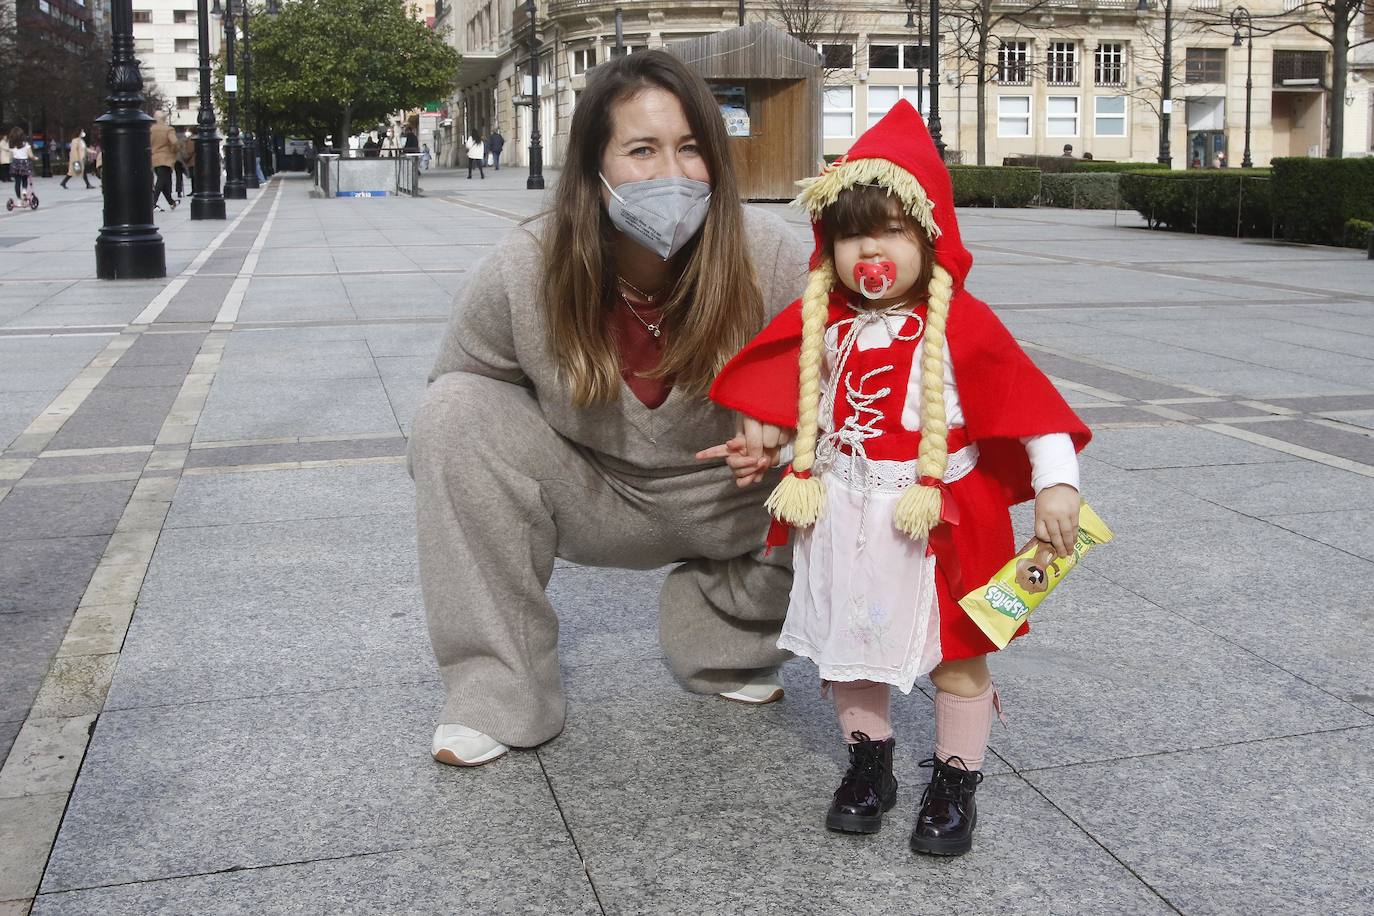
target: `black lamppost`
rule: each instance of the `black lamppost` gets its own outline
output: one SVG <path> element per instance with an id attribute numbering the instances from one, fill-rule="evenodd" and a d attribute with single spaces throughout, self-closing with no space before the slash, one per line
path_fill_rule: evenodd
<path id="1" fill-rule="evenodd" d="M 929 20 L 930 46 L 926 49 L 927 59 L 923 66 L 918 58 L 917 78 L 918 82 L 918 101 L 923 92 L 922 76 L 925 69 L 929 72 L 929 92 L 926 119 L 929 132 L 942 161 L 946 152 L 946 145 L 943 141 L 939 109 L 939 76 L 938 72 L 939 36 L 939 0 L 929 0 Z M 918 16 L 918 0 L 904 0 L 908 14 L 906 27 L 918 29 L 918 49 L 925 39 L 921 32 L 925 21 Z"/>
<path id="2" fill-rule="evenodd" d="M 108 111 L 96 120 L 100 128 L 105 160 L 102 188 L 104 222 L 95 242 L 97 276 L 102 279 L 152 279 L 166 276 L 165 244 L 153 221 L 152 183 L 153 175 L 150 152 L 150 118 L 143 110 L 143 84 L 138 61 L 133 55 L 132 0 L 111 0 L 112 57 L 108 73 Z"/>
<path id="3" fill-rule="evenodd" d="M 904 0 L 908 12 L 906 28 L 916 30 L 917 43 L 916 48 L 919 55 L 920 49 L 924 47 L 924 18 L 919 15 L 919 0 Z M 926 64 L 919 60 L 919 56 L 916 58 L 917 100 L 918 109 L 924 92 L 924 73 Z"/>
<path id="4" fill-rule="evenodd" d="M 219 0 L 215 0 L 213 14 L 222 16 L 225 29 L 225 92 L 227 99 L 227 127 L 228 133 L 225 145 L 226 178 L 222 194 L 227 199 L 246 199 L 246 188 L 243 177 L 243 149 L 237 121 L 237 81 L 235 55 L 235 27 L 232 7 L 222 11 Z"/>
<path id="5" fill-rule="evenodd" d="M 531 91 L 531 116 L 532 126 L 529 149 L 529 174 L 527 180 L 527 190 L 543 190 L 545 186 L 542 171 L 542 148 L 540 126 L 540 109 L 538 80 L 539 64 L 539 51 L 535 19 L 536 11 L 535 0 L 526 0 L 525 9 L 527 13 L 529 33 L 528 40 L 528 49 L 530 57 Z"/>
<path id="6" fill-rule="evenodd" d="M 252 102 L 250 90 L 252 67 L 251 42 L 249 32 L 249 0 L 239 0 L 242 13 L 243 41 L 243 95 L 244 121 L 248 129 L 243 132 L 243 141 L 244 182 L 247 189 L 257 189 L 261 186 L 257 176 L 256 155 L 256 143 L 252 128 L 253 123 Z"/>
<path id="7" fill-rule="evenodd" d="M 1239 6 L 1231 13 L 1230 20 L 1234 30 L 1234 47 L 1240 48 L 1242 44 L 1241 27 L 1245 28 L 1245 42 L 1247 49 L 1245 112 L 1245 141 L 1241 168 L 1252 168 L 1251 143 L 1252 80 L 1253 44 L 1253 28 L 1251 14 L 1244 6 Z"/>
<path id="8" fill-rule="evenodd" d="M 273 139 L 270 131 L 264 128 L 261 106 L 256 109 L 257 118 L 256 131 L 256 144 L 264 176 L 270 176 L 276 173 Z M 280 9 L 278 0 L 266 0 L 266 13 L 270 19 L 275 19 L 279 15 Z"/>
<path id="9" fill-rule="evenodd" d="M 198 0 L 197 16 L 199 51 L 199 82 L 200 100 L 195 141 L 194 187 L 191 203 L 191 220 L 226 219 L 225 203 L 221 188 L 221 163 L 215 115 L 211 94 L 211 72 L 209 42 L 209 16 L 207 0 Z"/>
<path id="10" fill-rule="evenodd" d="M 1161 126 L 1157 162 L 1166 165 L 1171 165 L 1170 139 L 1170 128 L 1172 108 L 1172 0 L 1163 0 L 1164 22 L 1164 38 L 1162 58 L 1161 89 Z M 1138 0 L 1137 11 L 1144 12 L 1149 11 L 1149 0 Z"/>

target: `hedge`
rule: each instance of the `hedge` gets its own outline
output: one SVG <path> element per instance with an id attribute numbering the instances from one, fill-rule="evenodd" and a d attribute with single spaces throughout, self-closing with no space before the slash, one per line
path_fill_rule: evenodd
<path id="1" fill-rule="evenodd" d="M 1346 227 L 1349 220 L 1374 221 L 1374 158 L 1349 159 L 1277 158 L 1272 161 L 1274 212 L 1284 237 L 1291 240 L 1339 246 L 1346 242 Z"/>
<path id="2" fill-rule="evenodd" d="M 1346 222 L 1343 243 L 1345 247 L 1364 249 L 1368 246 L 1374 233 L 1374 222 L 1357 219 L 1351 219 Z"/>
<path id="3" fill-rule="evenodd" d="M 1076 160 L 1071 172 L 1075 173 L 1089 173 L 1100 172 L 1121 173 L 1129 171 L 1169 169 L 1170 165 L 1155 161 L 1145 162 L 1117 162 L 1106 160 Z"/>
<path id="4" fill-rule="evenodd" d="M 986 166 L 956 166 L 948 167 L 952 178 L 956 206 L 1026 207 L 1039 192 L 1041 177 L 1040 170 L 1031 168 Z"/>
<path id="5" fill-rule="evenodd" d="M 1072 157 L 1034 154 L 1019 154 L 1002 158 L 1002 167 L 1012 167 L 1035 168 L 1047 173 L 1071 172 L 1078 160 Z"/>
<path id="6" fill-rule="evenodd" d="M 1057 174 L 1042 174 L 1039 200 L 1040 206 L 1079 209 L 1115 209 L 1119 206 L 1118 185 L 1119 174 L 1113 173 Z"/>
<path id="7" fill-rule="evenodd" d="M 1216 169 L 1161 172 L 1144 171 L 1122 173 L 1119 182 L 1120 195 L 1124 204 L 1139 211 L 1152 228 L 1165 227 L 1173 230 L 1237 236 L 1270 236 L 1273 230 L 1270 171 L 1266 169 Z"/>

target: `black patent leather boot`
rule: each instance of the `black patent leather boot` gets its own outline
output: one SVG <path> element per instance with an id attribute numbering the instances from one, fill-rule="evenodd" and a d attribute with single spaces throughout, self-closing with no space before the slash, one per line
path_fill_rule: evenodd
<path id="1" fill-rule="evenodd" d="M 932 768 L 931 781 L 925 791 L 909 844 L 914 852 L 947 856 L 961 855 L 971 850 L 976 818 L 975 792 L 984 777 L 981 772 L 964 770 L 962 758 L 954 756 L 943 762 L 934 756 L 919 765 Z"/>
<path id="2" fill-rule="evenodd" d="M 898 786 L 893 771 L 893 753 L 896 739 L 891 738 L 881 741 L 872 741 L 864 732 L 851 732 L 857 743 L 849 745 L 850 764 L 840 786 L 836 791 L 826 817 L 827 829 L 853 833 L 876 833 L 881 829 L 883 813 L 895 806 Z"/>

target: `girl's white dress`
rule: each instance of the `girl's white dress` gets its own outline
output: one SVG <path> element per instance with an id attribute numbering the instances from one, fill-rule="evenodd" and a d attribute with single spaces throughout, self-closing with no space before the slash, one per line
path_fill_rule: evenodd
<path id="1" fill-rule="evenodd" d="M 911 366 L 900 416 L 887 416 L 876 404 L 893 392 L 884 381 L 919 358 L 924 322 L 908 308 L 861 312 L 828 328 L 822 374 L 821 426 L 814 469 L 825 485 L 824 509 L 817 524 L 797 533 L 794 551 L 794 578 L 790 605 L 778 646 L 815 661 L 824 681 L 870 680 L 890 684 L 909 694 L 915 681 L 941 662 L 934 556 L 928 553 L 926 540 L 914 540 L 894 527 L 893 516 L 900 494 L 918 478 L 916 455 L 907 460 L 877 460 L 866 457 L 882 436 L 899 430 L 919 431 L 919 370 Z M 947 425 L 952 429 L 964 424 L 947 347 L 945 355 L 945 400 Z M 976 444 L 951 454 L 944 481 L 953 482 L 972 470 L 977 460 Z M 852 350 L 867 354 L 880 348 L 891 355 L 858 378 L 848 367 Z M 836 430 L 836 400 L 842 420 Z"/>

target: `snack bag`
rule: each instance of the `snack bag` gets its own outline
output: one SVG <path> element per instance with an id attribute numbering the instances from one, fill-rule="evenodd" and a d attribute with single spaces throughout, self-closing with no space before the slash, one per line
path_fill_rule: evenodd
<path id="1" fill-rule="evenodd" d="M 1051 546 L 1034 538 L 985 585 L 962 598 L 959 604 L 999 649 L 1005 648 L 1021 625 L 1091 547 L 1111 541 L 1114 535 L 1090 507 L 1085 503 L 1081 506 L 1079 531 L 1070 557 L 1058 557 Z"/>

